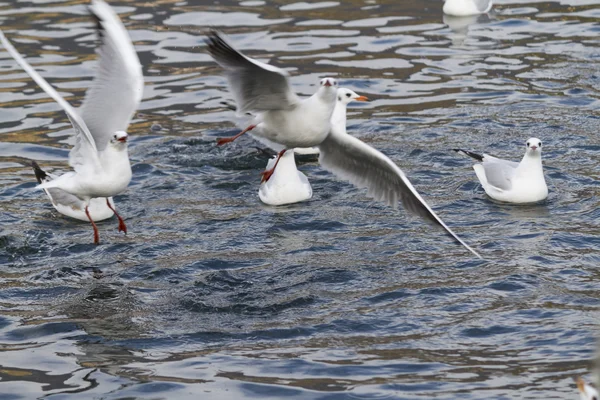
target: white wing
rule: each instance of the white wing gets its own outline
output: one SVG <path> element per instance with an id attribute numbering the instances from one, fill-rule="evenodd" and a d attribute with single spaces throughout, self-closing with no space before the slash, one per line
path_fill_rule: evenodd
<path id="1" fill-rule="evenodd" d="M 64 100 L 56 90 L 30 66 L 11 44 L 0 30 L 0 40 L 7 51 L 41 88 L 49 95 L 63 108 L 70 120 L 76 132 L 76 143 L 69 155 L 69 164 L 78 172 L 91 168 L 95 173 L 102 170 L 94 140 L 84 121 L 79 115 L 76 110 L 72 108 L 70 104 Z"/>
<path id="2" fill-rule="evenodd" d="M 448 234 L 479 258 L 482 257 L 454 233 L 435 213 L 426 203 L 399 167 L 383 154 L 359 140 L 334 128 L 320 146 L 319 144 L 320 154 L 319 161 L 325 169 L 350 182 L 359 187 L 366 187 L 370 196 L 396 208 L 399 200 L 407 210 L 419 216 L 444 228 Z"/>
<path id="3" fill-rule="evenodd" d="M 234 95 L 239 113 L 250 112 L 261 112 L 273 110 L 282 110 L 294 108 L 300 101 L 289 85 L 287 72 L 283 70 L 247 57 L 235 49 L 224 40 L 220 32 L 213 30 L 209 33 L 207 43 L 208 51 L 218 64 L 225 69 L 231 89 Z"/>
<path id="4" fill-rule="evenodd" d="M 94 138 L 98 151 L 102 151 L 110 140 L 110 136 L 117 131 L 126 131 L 133 114 L 141 102 L 144 84 L 141 64 L 125 28 L 116 13 L 103 0 L 93 0 L 90 10 L 97 23 L 101 44 L 97 50 L 99 57 L 98 71 L 81 107 L 80 112 Z"/>

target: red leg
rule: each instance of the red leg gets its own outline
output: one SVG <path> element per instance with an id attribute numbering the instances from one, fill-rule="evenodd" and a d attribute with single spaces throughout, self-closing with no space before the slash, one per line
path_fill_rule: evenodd
<path id="1" fill-rule="evenodd" d="M 262 176 L 261 183 L 268 181 L 273 174 L 276 167 L 280 159 L 285 153 L 288 150 L 287 149 L 281 150 L 278 154 L 276 161 L 274 165 L 271 169 L 266 170 L 261 173 Z"/>
<path id="2" fill-rule="evenodd" d="M 117 217 L 119 221 L 119 225 L 118 230 L 120 232 L 125 232 L 123 233 L 127 234 L 127 228 L 122 218 L 111 205 L 108 198 L 106 199 L 107 205 L 114 213 Z"/>
<path id="3" fill-rule="evenodd" d="M 217 140 L 217 145 L 219 146 L 232 142 L 241 136 L 245 133 L 255 128 L 257 126 L 255 125 L 251 125 L 236 135 L 232 137 L 228 138 L 222 138 Z"/>
<path id="4" fill-rule="evenodd" d="M 97 227 L 95 223 L 92 219 L 89 213 L 88 206 L 85 207 L 85 212 L 87 216 L 93 227 L 94 231 L 94 244 L 98 245 L 99 243 L 99 235 Z"/>

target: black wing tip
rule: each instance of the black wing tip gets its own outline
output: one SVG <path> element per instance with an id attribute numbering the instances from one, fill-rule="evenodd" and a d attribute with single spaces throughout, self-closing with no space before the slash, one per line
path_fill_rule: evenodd
<path id="1" fill-rule="evenodd" d="M 31 164 L 32 167 L 37 181 L 41 184 L 47 177 L 47 175 L 45 171 L 43 171 L 35 161 L 32 161 Z"/>
<path id="2" fill-rule="evenodd" d="M 454 151 L 458 153 L 462 153 L 482 163 L 484 156 L 473 152 L 462 149 L 453 149 Z"/>

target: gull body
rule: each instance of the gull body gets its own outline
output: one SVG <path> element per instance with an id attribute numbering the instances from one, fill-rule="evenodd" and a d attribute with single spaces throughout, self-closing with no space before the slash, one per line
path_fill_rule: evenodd
<path id="1" fill-rule="evenodd" d="M 481 155 L 460 149 L 454 149 L 479 161 L 473 167 L 480 182 L 485 191 L 492 199 L 503 202 L 522 204 L 539 202 L 547 198 L 548 190 L 543 171 L 541 155 L 542 151 L 542 141 L 536 138 L 530 138 L 526 144 L 526 152 L 520 163 L 504 160 L 485 154 Z"/>
<path id="2" fill-rule="evenodd" d="M 59 213 L 68 217 L 87 222 L 89 221 L 87 216 L 84 211 L 85 205 L 84 201 L 76 196 L 57 188 L 51 188 L 49 189 L 44 189 L 53 206 Z M 111 209 L 115 209 L 115 205 L 112 197 L 106 198 L 91 198 L 88 208 L 90 216 L 93 221 L 101 221 L 110 218 L 115 214 Z M 49 182 L 57 178 L 57 176 L 46 172 L 40 168 L 36 162 L 32 162 L 33 169 L 38 183 L 42 183 Z M 106 200 L 109 202 L 107 206 Z"/>
<path id="3" fill-rule="evenodd" d="M 75 170 L 57 177 L 48 175 L 34 163 L 34 171 L 39 183 L 38 188 L 44 189 L 56 209 L 65 215 L 79 219 L 84 217 L 91 222 L 94 229 L 94 243 L 99 243 L 98 231 L 93 218 L 105 219 L 116 213 L 119 220 L 119 231 L 128 232 L 123 220 L 116 211 L 111 197 L 124 191 L 130 182 L 132 173 L 127 150 L 128 135 L 124 130 L 128 125 L 135 110 L 140 103 L 143 90 L 143 79 L 139 60 L 125 29 L 118 17 L 103 0 L 93 0 L 90 10 L 96 21 L 101 43 L 97 51 L 99 55 L 99 70 L 92 86 L 88 91 L 82 107 L 76 110 L 28 64 L 0 31 L 0 39 L 8 52 L 45 92 L 53 98 L 65 111 L 74 128 L 76 141 L 69 155 L 69 164 Z M 94 198 L 101 198 L 92 203 Z"/>
<path id="4" fill-rule="evenodd" d="M 304 201 L 312 198 L 312 188 L 306 176 L 301 172 L 297 170 L 294 155 L 300 149 L 302 154 L 312 154 L 319 155 L 319 150 L 317 146 L 310 148 L 295 148 L 293 152 L 287 152 L 281 157 L 279 165 L 269 180 L 261 183 L 259 190 L 259 197 L 263 203 L 271 205 L 283 205 Z M 345 127 L 347 106 L 351 101 L 368 101 L 366 97 L 362 96 L 347 88 L 338 88 L 337 93 L 336 104 L 330 120 L 331 124 Z M 275 157 L 268 162 L 267 169 L 272 168 L 275 162 Z"/>
<path id="5" fill-rule="evenodd" d="M 258 115 L 255 123 L 231 139 L 220 139 L 218 144 L 227 143 L 263 123 L 260 135 L 284 149 L 277 155 L 279 161 L 287 149 L 295 147 L 318 146 L 320 151 L 319 162 L 327 170 L 359 187 L 367 187 L 369 195 L 395 208 L 400 201 L 407 210 L 443 228 L 447 234 L 478 257 L 482 258 L 451 230 L 426 203 L 397 165 L 384 155 L 370 146 L 347 134 L 345 124 L 341 126 L 332 125 L 331 120 L 337 93 L 337 81 L 332 78 L 321 79 L 319 89 L 310 99 L 300 100 L 291 90 L 287 73 L 280 69 L 249 58 L 235 49 L 224 40 L 221 33 L 213 30 L 209 34 L 207 42 L 208 52 L 225 71 L 239 114 L 248 112 Z M 263 174 L 263 180 L 268 180 L 277 165 L 276 160 L 274 166 Z"/>
<path id="6" fill-rule="evenodd" d="M 301 172 L 297 170 L 293 152 L 287 152 L 280 158 L 278 166 L 269 180 L 261 183 L 259 190 L 259 197 L 262 202 L 266 204 L 275 206 L 295 203 L 308 200 L 312 197 L 312 188 L 306 176 Z M 275 157 L 270 159 L 266 169 L 272 168 L 277 159 Z"/>
<path id="7" fill-rule="evenodd" d="M 347 113 L 347 105 L 353 101 L 362 101 L 360 102 L 368 101 L 367 97 L 359 95 L 350 89 L 344 88 L 339 88 L 337 92 L 337 97 L 333 113 L 330 120 L 331 124 L 341 124 L 346 125 Z M 310 147 L 308 148 L 295 148 L 294 153 L 301 155 L 318 155 L 319 151 L 318 147 Z"/>
<path id="8" fill-rule="evenodd" d="M 462 17 L 475 15 L 488 13 L 491 9 L 493 5 L 492 0 L 445 0 L 443 7 L 443 12 L 444 14 L 458 17 Z"/>

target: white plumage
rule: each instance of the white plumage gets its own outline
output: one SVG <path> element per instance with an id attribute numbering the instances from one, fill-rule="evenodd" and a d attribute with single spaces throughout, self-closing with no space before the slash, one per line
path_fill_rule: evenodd
<path id="1" fill-rule="evenodd" d="M 284 149 L 318 146 L 320 151 L 319 161 L 324 168 L 360 187 L 367 187 L 369 195 L 394 207 L 401 201 L 406 209 L 440 226 L 451 236 L 475 255 L 481 257 L 457 236 L 437 215 L 426 203 L 399 168 L 386 156 L 359 140 L 347 134 L 345 125 L 337 127 L 329 122 L 334 109 L 337 92 L 337 82 L 331 78 L 322 79 L 317 93 L 307 99 L 301 100 L 292 92 L 285 71 L 249 58 L 236 50 L 224 40 L 219 32 L 212 30 L 207 39 L 208 51 L 224 69 L 236 101 L 238 113 L 249 112 L 258 114 L 253 125 L 249 129 L 262 127 L 257 134 Z M 266 180 L 272 173 L 273 169 L 266 171 Z"/>
<path id="2" fill-rule="evenodd" d="M 110 217 L 114 211 L 114 204 L 111 197 L 125 190 L 131 179 L 131 169 L 127 149 L 127 133 L 123 131 L 128 125 L 133 113 L 140 102 L 143 90 L 143 80 L 140 63 L 125 29 L 118 17 L 108 5 L 101 0 L 93 0 L 90 9 L 97 22 L 101 43 L 98 52 L 100 56 L 99 69 L 92 88 L 88 92 L 81 110 L 76 110 L 28 64 L 0 31 L 0 39 L 9 53 L 46 93 L 52 97 L 64 110 L 72 123 L 76 136 L 75 145 L 69 153 L 69 165 L 75 170 L 56 177 L 46 175 L 42 180 L 35 172 L 41 182 L 37 187 L 45 190 L 57 210 L 65 215 L 75 218 L 89 220 L 94 228 L 94 242 L 99 243 L 97 230 L 93 216 L 99 220 Z M 119 230 L 126 232 L 126 227 L 121 217 L 117 214 L 119 221 Z M 94 198 L 100 198 L 99 201 L 90 202 Z M 90 206 L 95 208 L 90 212 Z"/>
<path id="3" fill-rule="evenodd" d="M 480 155 L 465 150 L 455 149 L 455 151 L 465 154 L 479 161 L 473 167 L 480 182 L 486 193 L 492 198 L 498 201 L 512 203 L 534 203 L 547 199 L 548 191 L 544 176 L 541 157 L 542 149 L 542 141 L 536 138 L 530 138 L 526 144 L 526 152 L 520 163 L 500 159 L 486 154 Z"/>

